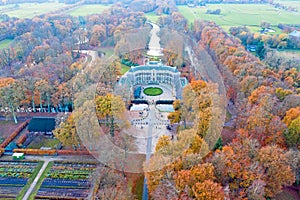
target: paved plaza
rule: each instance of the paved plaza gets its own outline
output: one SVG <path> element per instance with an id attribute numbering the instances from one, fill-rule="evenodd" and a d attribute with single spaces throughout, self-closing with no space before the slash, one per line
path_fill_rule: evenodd
<path id="1" fill-rule="evenodd" d="M 136 152 L 147 154 L 147 141 L 150 136 L 152 140 L 151 149 L 151 153 L 154 153 L 156 144 L 160 136 L 165 135 L 172 137 L 172 133 L 167 127 L 171 124 L 167 117 L 168 113 L 164 112 L 160 112 L 154 105 L 150 105 L 143 110 L 139 111 L 130 111 L 130 121 L 131 125 L 129 129 L 124 130 L 125 133 L 134 137 L 137 147 Z M 149 125 L 152 126 L 151 130 L 151 134 L 149 137 Z"/>

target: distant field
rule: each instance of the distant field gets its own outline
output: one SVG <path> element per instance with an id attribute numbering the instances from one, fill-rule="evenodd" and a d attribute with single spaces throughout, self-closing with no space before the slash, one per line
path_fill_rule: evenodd
<path id="1" fill-rule="evenodd" d="M 279 51 L 280 54 L 284 56 L 288 57 L 292 59 L 294 57 L 300 57 L 300 50 L 292 50 L 286 49 L 288 50 Z"/>
<path id="2" fill-rule="evenodd" d="M 298 12 L 300 12 L 300 0 L 293 0 L 295 1 L 287 0 L 288 1 L 282 0 L 275 0 L 276 4 L 277 2 L 284 5 L 293 7 L 298 9 Z"/>
<path id="3" fill-rule="evenodd" d="M 154 12 L 148 12 L 150 13 L 145 13 L 146 18 L 150 21 L 154 22 L 158 22 L 158 20 L 160 16 L 156 15 L 156 13 Z"/>
<path id="4" fill-rule="evenodd" d="M 9 47 L 9 46 L 12 42 L 13 40 L 6 39 L 1 41 L 0 42 L 0 49 L 6 48 Z"/>
<path id="5" fill-rule="evenodd" d="M 102 5 L 96 4 L 98 5 L 84 5 L 69 12 L 67 13 L 73 16 L 84 16 L 92 14 L 98 14 L 102 13 L 105 9 L 107 9 L 112 5 Z"/>
<path id="6" fill-rule="evenodd" d="M 6 14 L 10 16 L 10 17 L 25 18 L 31 18 L 37 15 L 38 15 L 50 12 L 51 11 L 55 11 L 55 10 L 63 7 L 67 5 L 63 3 L 21 3 L 23 4 L 18 4 L 18 7 L 16 7 L 12 10 L 3 12 L 3 14 Z M 3 6 L 0 6 L 0 10 L 2 7 Z"/>
<path id="7" fill-rule="evenodd" d="M 203 8 L 190 8 L 186 6 L 178 6 L 180 12 L 192 23 L 195 19 L 201 19 L 205 20 L 214 21 L 221 26 L 226 30 L 233 26 L 246 26 L 255 31 L 259 29 L 260 22 L 264 20 L 270 23 L 273 27 L 280 23 L 297 24 L 299 23 L 300 13 L 293 13 L 278 9 L 275 8 L 270 5 L 254 4 L 209 4 Z M 212 10 L 221 9 L 221 14 L 219 15 L 205 14 L 208 9 Z"/>

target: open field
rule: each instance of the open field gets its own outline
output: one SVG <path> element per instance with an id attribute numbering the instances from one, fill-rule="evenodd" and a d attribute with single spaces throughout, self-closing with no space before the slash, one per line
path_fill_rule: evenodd
<path id="1" fill-rule="evenodd" d="M 8 11 L 7 11 L 1 14 L 6 14 L 10 16 L 10 17 L 25 18 L 31 18 L 37 15 L 44 14 L 66 6 L 66 4 L 62 3 L 24 3 L 20 4 L 17 4 L 19 5 L 12 10 Z M 0 10 L 1 8 L 3 6 L 0 6 Z"/>
<path id="2" fill-rule="evenodd" d="M 6 39 L 1 41 L 0 42 L 0 49 L 6 48 L 9 47 L 9 46 L 12 42 L 14 40 Z"/>
<path id="3" fill-rule="evenodd" d="M 145 13 L 145 15 L 147 19 L 148 20 L 152 22 L 158 22 L 158 20 L 160 16 L 156 15 L 156 13 L 154 12 L 147 12 L 149 13 Z"/>
<path id="4" fill-rule="evenodd" d="M 292 56 L 300 56 L 300 50 L 293 50 L 285 49 L 287 50 L 279 51 L 280 53 Z"/>
<path id="5" fill-rule="evenodd" d="M 278 23 L 298 24 L 299 22 L 300 13 L 293 13 L 278 9 L 275 8 L 270 5 L 262 4 L 208 4 L 207 6 L 199 8 L 190 8 L 186 6 L 178 6 L 180 12 L 188 19 L 189 23 L 193 22 L 196 19 L 201 19 L 205 20 L 214 21 L 221 26 L 226 30 L 233 26 L 245 26 L 249 27 L 253 31 L 258 31 L 259 27 L 261 21 L 265 21 L 271 23 L 271 27 L 275 27 Z M 205 14 L 208 9 L 212 10 L 221 9 L 221 14 L 219 15 Z M 277 28 L 277 32 L 279 31 Z"/>
<path id="6" fill-rule="evenodd" d="M 294 8 L 297 8 L 298 10 L 299 13 L 300 11 L 300 1 L 298 0 L 290 1 L 292 0 L 286 0 L 288 1 L 282 0 L 277 0 L 274 2 L 278 3 L 288 6 L 290 6 Z"/>
<path id="7" fill-rule="evenodd" d="M 98 14 L 102 13 L 105 9 L 107 9 L 112 5 L 101 5 L 97 4 L 99 5 L 84 5 L 73 10 L 67 13 L 73 16 L 84 16 L 94 14 Z"/>

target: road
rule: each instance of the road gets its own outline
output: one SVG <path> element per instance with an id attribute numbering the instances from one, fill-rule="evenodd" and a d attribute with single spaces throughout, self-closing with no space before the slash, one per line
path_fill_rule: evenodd
<path id="1" fill-rule="evenodd" d="M 150 104 L 149 107 L 150 108 L 148 118 L 147 116 L 148 126 L 147 144 L 146 147 L 146 162 L 148 162 L 151 156 L 152 148 L 152 137 L 153 125 L 161 121 L 156 118 L 155 110 L 155 106 Z M 146 53 L 151 56 L 163 56 L 162 51 L 161 53 L 160 38 L 158 35 L 160 31 L 160 27 L 153 23 L 149 23 L 152 25 L 151 36 L 149 43 L 149 51 Z M 142 199 L 144 200 L 148 200 L 148 192 L 147 181 L 146 176 L 144 180 L 143 191 L 143 195 Z"/>
<path id="2" fill-rule="evenodd" d="M 157 119 L 155 111 L 156 110 L 155 105 L 149 105 L 149 114 L 147 118 L 148 120 L 148 133 L 147 137 L 146 154 L 146 161 L 147 163 L 150 159 L 152 152 L 152 140 L 153 134 L 152 136 L 153 130 L 153 128 L 154 124 L 158 123 L 161 121 Z M 146 176 L 144 180 L 143 193 L 143 200 L 148 200 L 148 192 L 147 181 Z"/>

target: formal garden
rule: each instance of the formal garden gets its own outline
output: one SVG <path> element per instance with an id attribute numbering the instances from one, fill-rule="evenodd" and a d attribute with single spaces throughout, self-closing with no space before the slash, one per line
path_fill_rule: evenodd
<path id="1" fill-rule="evenodd" d="M 4 160 L 0 161 L 0 199 L 22 199 L 22 198 L 28 189 L 30 185 L 33 181 L 43 164 L 43 162 L 33 161 L 17 161 Z"/>
<path id="2" fill-rule="evenodd" d="M 31 195 L 31 198 L 41 199 L 50 198 L 73 198 L 71 199 L 81 198 L 79 199 L 87 198 L 91 190 L 93 180 L 92 178 L 97 166 L 97 162 L 75 162 L 57 161 L 53 161 L 55 162 L 50 162 L 46 169 L 42 175 L 37 186 L 34 191 Z"/>

